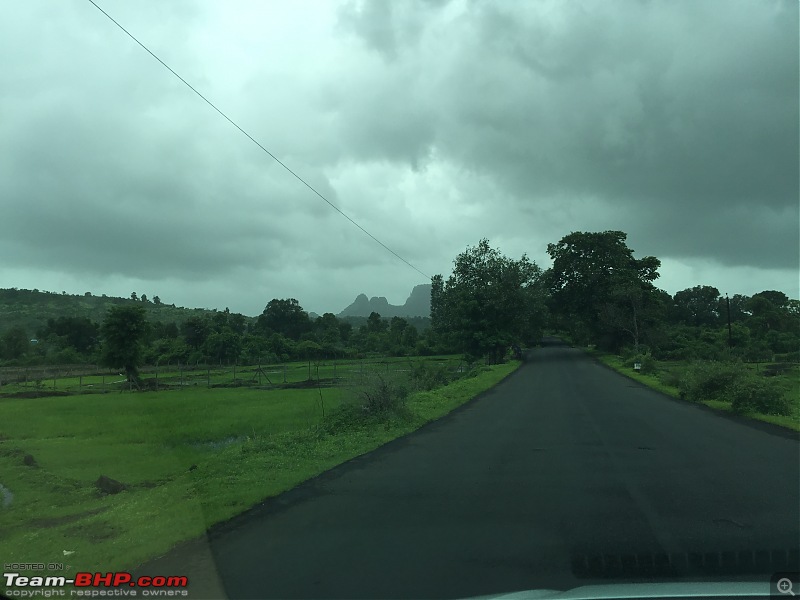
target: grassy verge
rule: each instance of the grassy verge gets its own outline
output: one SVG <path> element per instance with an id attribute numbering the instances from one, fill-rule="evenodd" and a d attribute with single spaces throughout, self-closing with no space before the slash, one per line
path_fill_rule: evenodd
<path id="1" fill-rule="evenodd" d="M 689 364 L 684 362 L 674 361 L 656 367 L 655 373 L 645 374 L 634 371 L 630 362 L 616 355 L 607 354 L 597 350 L 585 350 L 590 354 L 606 365 L 625 376 L 644 384 L 653 389 L 676 398 L 681 398 L 678 386 L 669 384 L 664 381 L 676 381 Z M 800 370 L 795 368 L 777 379 L 782 390 L 792 407 L 792 414 L 786 416 L 770 415 L 753 412 L 743 415 L 749 418 L 778 425 L 796 431 L 800 431 L 800 395 L 798 391 L 800 387 Z M 717 411 L 732 413 L 731 403 L 723 400 L 705 400 L 699 402 Z M 746 364 L 745 368 L 754 368 Z"/>
<path id="2" fill-rule="evenodd" d="M 329 428 L 321 417 L 323 406 L 328 415 L 345 400 L 346 388 L 256 390 L 215 388 L 132 394 L 115 394 L 3 400 L 0 405 L 0 484 L 14 496 L 5 506 L 0 496 L 0 554 L 5 562 L 68 563 L 73 570 L 106 571 L 131 568 L 210 528 L 343 462 L 366 453 L 445 414 L 499 382 L 520 365 L 514 362 L 487 368 L 441 388 L 408 396 L 406 417 L 371 422 L 363 420 L 350 427 Z M 101 495 L 92 484 L 102 474 L 126 483 L 128 489 L 116 495 Z M 25 464 L 25 454 L 33 456 L 35 465 Z"/>

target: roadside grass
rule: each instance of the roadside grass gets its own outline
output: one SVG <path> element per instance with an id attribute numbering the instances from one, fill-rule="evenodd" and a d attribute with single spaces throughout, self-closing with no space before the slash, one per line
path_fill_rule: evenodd
<path id="1" fill-rule="evenodd" d="M 685 361 L 665 361 L 656 363 L 655 373 L 643 374 L 634 370 L 631 361 L 626 361 L 622 357 L 591 349 L 586 351 L 600 361 L 623 375 L 646 385 L 651 388 L 676 398 L 681 398 L 677 385 L 671 385 L 665 382 L 677 382 L 685 370 L 689 368 L 690 363 Z M 754 412 L 744 415 L 749 418 L 778 425 L 796 431 L 800 431 L 800 366 L 796 365 L 783 374 L 773 377 L 790 404 L 792 412 L 788 416 L 770 415 Z M 724 399 L 712 399 L 699 402 L 717 411 L 733 413 L 731 402 Z M 744 364 L 745 368 L 755 371 L 759 369 L 758 365 Z"/>
<path id="2" fill-rule="evenodd" d="M 0 497 L 0 553 L 6 562 L 48 562 L 73 565 L 73 570 L 104 571 L 132 568 L 184 541 L 200 536 L 204 531 L 345 461 L 368 452 L 443 415 L 499 382 L 519 366 L 519 361 L 479 369 L 473 377 L 465 377 L 432 391 L 413 393 L 406 400 L 404 417 L 360 421 L 351 427 L 333 428 L 326 426 L 337 407 L 352 400 L 349 387 L 262 390 L 218 388 L 139 393 L 0 400 L 0 483 L 14 494 L 12 502 L 5 507 Z M 124 482 L 129 488 L 116 495 L 101 495 L 92 484 L 102 474 Z M 34 455 L 37 466 L 24 465 L 24 454 Z M 322 419 L 322 403 L 328 419 Z"/>

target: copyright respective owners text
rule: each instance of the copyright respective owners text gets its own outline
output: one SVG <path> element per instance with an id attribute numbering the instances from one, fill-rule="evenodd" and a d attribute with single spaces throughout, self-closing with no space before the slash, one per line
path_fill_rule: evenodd
<path id="1" fill-rule="evenodd" d="M 3 563 L 3 572 L 0 581 L 0 598 L 57 598 L 61 597 L 84 598 L 190 598 L 188 577 L 180 574 L 173 575 L 135 576 L 125 571 L 116 571 L 104 572 L 80 570 L 80 566 L 60 563 L 30 561 Z"/>

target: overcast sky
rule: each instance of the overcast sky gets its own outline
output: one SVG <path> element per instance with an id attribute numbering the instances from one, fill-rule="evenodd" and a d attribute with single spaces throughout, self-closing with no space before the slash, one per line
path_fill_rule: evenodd
<path id="1" fill-rule="evenodd" d="M 460 0 L 289 1 L 96 1 L 100 6 L 263 145 L 363 227 L 427 275 L 450 272 L 455 255 L 484 237 L 510 257 L 525 254 L 547 269 L 546 245 L 573 231 L 624 230 L 637 256 L 655 255 L 663 261 L 658 285 L 671 293 L 702 283 L 732 294 L 777 289 L 798 298 L 798 0 L 484 1 Z M 172 303 L 258 314 L 271 298 L 296 297 L 307 311 L 339 312 L 361 292 L 401 304 L 415 285 L 429 281 L 370 240 L 209 107 L 86 0 L 0 0 L 0 286 L 127 296 L 134 291 Z"/>

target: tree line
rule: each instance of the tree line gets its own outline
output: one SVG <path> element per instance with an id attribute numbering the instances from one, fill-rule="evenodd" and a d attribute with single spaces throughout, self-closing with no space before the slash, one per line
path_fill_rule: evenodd
<path id="1" fill-rule="evenodd" d="M 31 343 L 30 335 L 20 327 L 11 328 L 0 339 L 0 356 L 4 365 L 93 363 L 117 367 L 146 364 L 265 364 L 298 360 L 329 358 L 350 358 L 377 355 L 401 356 L 438 354 L 446 350 L 432 341 L 426 333 L 426 319 L 396 317 L 385 319 L 375 312 L 365 319 L 347 318 L 341 319 L 330 313 L 312 319 L 296 299 L 272 299 L 256 319 L 228 310 L 202 315 L 193 315 L 181 322 L 164 322 L 149 320 L 140 299 L 110 307 L 101 324 L 86 317 L 52 317 L 36 331 L 36 344 Z M 351 321 L 364 322 L 359 327 Z"/>
<path id="2" fill-rule="evenodd" d="M 138 302 L 112 306 L 101 324 L 81 316 L 50 319 L 37 333 L 39 344 L 33 348 L 26 331 L 15 327 L 0 338 L 0 355 L 6 365 L 37 362 L 97 362 L 116 367 L 149 364 L 237 363 L 244 364 L 269 363 L 299 359 L 356 357 L 371 354 L 400 356 L 461 353 L 471 360 L 501 361 L 509 352 L 537 343 L 545 331 L 564 335 L 582 345 L 592 344 L 606 351 L 648 354 L 660 359 L 703 359 L 740 358 L 753 361 L 800 360 L 800 302 L 772 289 L 749 296 L 738 294 L 725 298 L 713 286 L 699 285 L 677 292 L 674 296 L 654 285 L 662 262 L 652 255 L 636 259 L 623 231 L 574 232 L 546 247 L 554 265 L 545 271 L 525 255 L 518 259 L 508 258 L 484 239 L 457 256 L 447 280 L 440 274 L 432 278 L 430 329 L 397 317 L 388 320 L 373 312 L 359 327 L 330 313 L 312 319 L 296 299 L 272 299 L 256 319 L 227 310 L 207 315 L 194 315 L 181 322 L 148 322 L 142 304 L 150 301 L 131 295 Z"/>
<path id="3" fill-rule="evenodd" d="M 677 292 L 674 296 L 656 286 L 661 261 L 653 256 L 637 258 L 627 244 L 627 234 L 621 231 L 574 232 L 547 246 L 547 252 L 554 264 L 544 271 L 524 255 L 516 261 L 493 249 L 485 239 L 456 257 L 452 274 L 445 281 L 440 274 L 432 278 L 431 314 L 432 330 L 442 344 L 473 357 L 484 357 L 496 362 L 511 348 L 537 343 L 544 331 L 563 335 L 580 345 L 592 345 L 602 350 L 621 354 L 648 355 L 661 360 L 701 360 L 742 359 L 748 361 L 800 361 L 800 302 L 779 291 L 767 290 L 748 296 L 737 294 L 724 298 L 714 286 L 698 285 Z"/>

